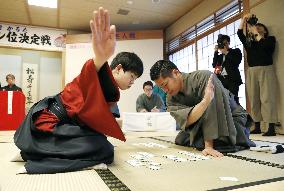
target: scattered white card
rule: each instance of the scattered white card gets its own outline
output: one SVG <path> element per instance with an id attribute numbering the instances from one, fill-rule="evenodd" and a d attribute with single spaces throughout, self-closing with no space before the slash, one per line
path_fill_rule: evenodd
<path id="1" fill-rule="evenodd" d="M 135 167 L 145 166 L 146 165 L 141 162 L 142 161 L 135 160 L 127 160 L 126 162 L 132 166 Z"/>
<path id="2" fill-rule="evenodd" d="M 236 181 L 234 182 L 240 181 L 235 177 L 220 177 L 219 176 L 220 180 L 225 181 Z"/>
<path id="3" fill-rule="evenodd" d="M 160 170 L 161 166 L 161 163 L 155 162 L 149 159 L 155 156 L 154 155 L 150 153 L 146 152 L 137 152 L 137 154 L 131 154 L 130 157 L 131 157 L 135 160 L 127 160 L 126 162 L 132 166 L 135 167 L 145 166 L 147 168 L 153 170 Z"/>
<path id="4" fill-rule="evenodd" d="M 201 155 L 186 151 L 180 151 L 177 153 L 192 157 L 198 159 L 203 160 L 207 160 L 211 158 L 206 156 Z"/>
<path id="5" fill-rule="evenodd" d="M 188 159 L 177 157 L 179 158 L 173 159 L 175 162 L 186 162 L 187 160 Z"/>
<path id="6" fill-rule="evenodd" d="M 161 163 L 155 162 L 149 162 L 148 164 L 151 166 L 161 166 Z"/>
<path id="7" fill-rule="evenodd" d="M 142 161 L 150 161 L 147 159 L 149 158 L 142 155 L 137 154 L 133 154 L 129 156 L 131 156 L 131 157 L 137 160 Z"/>
<path id="8" fill-rule="evenodd" d="M 167 146 L 159 144 L 152 142 L 151 142 L 148 144 L 154 147 L 165 148 L 169 148 Z"/>
<path id="9" fill-rule="evenodd" d="M 167 146 L 152 142 L 148 142 L 150 143 L 134 143 L 131 145 L 138 146 L 143 146 L 151 148 L 155 147 L 162 148 L 169 148 Z"/>
<path id="10" fill-rule="evenodd" d="M 136 153 L 145 157 L 150 158 L 154 157 L 154 155 L 147 152 L 138 152 Z"/>
<path id="11" fill-rule="evenodd" d="M 160 170 L 161 167 L 160 166 L 150 165 L 147 167 L 152 170 Z"/>
<path id="12" fill-rule="evenodd" d="M 187 159 L 175 156 L 176 155 L 164 155 L 162 156 L 168 159 L 172 160 L 176 162 L 186 162 L 187 160 Z"/>
<path id="13" fill-rule="evenodd" d="M 177 156 L 173 155 L 163 155 L 163 157 L 171 159 L 177 158 Z"/>
<path id="14" fill-rule="evenodd" d="M 203 159 L 191 158 L 186 159 L 189 161 L 198 161 Z"/>

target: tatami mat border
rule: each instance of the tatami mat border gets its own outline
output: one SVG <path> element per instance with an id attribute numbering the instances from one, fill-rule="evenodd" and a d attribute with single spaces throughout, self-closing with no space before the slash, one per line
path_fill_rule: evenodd
<path id="1" fill-rule="evenodd" d="M 101 178 L 104 182 L 109 188 L 112 191 L 130 191 L 130 189 L 120 180 L 108 169 L 104 170 L 95 170 L 97 173 Z"/>
<path id="2" fill-rule="evenodd" d="M 263 180 L 252 182 L 247 183 L 233 186 L 226 187 L 215 189 L 207 190 L 210 191 L 225 191 L 237 189 L 250 187 L 253 186 L 265 184 L 274 182 L 283 181 L 284 179 L 284 177 L 276 177 L 278 178 L 266 179 L 268 180 Z"/>

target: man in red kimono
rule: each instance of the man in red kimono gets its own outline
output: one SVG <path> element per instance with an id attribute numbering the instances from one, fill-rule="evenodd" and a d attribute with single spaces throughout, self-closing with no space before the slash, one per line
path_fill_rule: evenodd
<path id="1" fill-rule="evenodd" d="M 24 171 L 30 174 L 41 173 L 53 173 L 74 171 L 93 166 L 102 163 L 109 164 L 113 162 L 114 152 L 112 144 L 108 142 L 106 135 L 125 141 L 125 138 L 118 124 L 110 111 L 110 107 L 119 100 L 119 89 L 124 90 L 129 89 L 136 79 L 142 75 L 143 71 L 143 64 L 140 58 L 134 53 L 124 52 L 119 53 L 113 60 L 110 67 L 107 62 L 114 52 L 116 41 L 116 35 L 115 26 L 110 26 L 109 15 L 107 10 L 102 8 L 94 12 L 94 18 L 90 21 L 90 25 L 92 33 L 92 42 L 94 54 L 94 58 L 87 61 L 83 67 L 80 73 L 71 83 L 67 84 L 62 92 L 55 96 L 47 97 L 37 103 L 31 108 L 24 121 L 17 130 L 14 136 L 14 141 L 16 145 L 21 151 L 21 157 L 26 162 Z"/>

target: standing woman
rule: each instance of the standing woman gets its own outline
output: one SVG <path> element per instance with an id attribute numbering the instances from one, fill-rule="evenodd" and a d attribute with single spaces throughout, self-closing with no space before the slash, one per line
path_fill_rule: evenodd
<path id="1" fill-rule="evenodd" d="M 277 117 L 276 100 L 274 96 L 276 95 L 276 83 L 275 72 L 273 66 L 273 52 L 274 54 L 276 40 L 274 36 L 269 36 L 269 32 L 267 28 L 264 24 L 257 23 L 257 18 L 253 15 L 247 14 L 242 18 L 239 29 L 237 33 L 239 38 L 243 45 L 247 53 L 247 60 L 248 64 L 247 75 L 247 90 L 250 102 L 251 110 L 251 115 L 255 123 L 255 129 L 250 133 L 257 134 L 261 134 L 260 123 L 262 121 L 269 123 L 268 131 L 263 134 L 263 136 L 275 136 L 275 124 L 277 121 Z M 245 35 L 243 29 L 246 24 L 247 28 L 247 35 Z"/>

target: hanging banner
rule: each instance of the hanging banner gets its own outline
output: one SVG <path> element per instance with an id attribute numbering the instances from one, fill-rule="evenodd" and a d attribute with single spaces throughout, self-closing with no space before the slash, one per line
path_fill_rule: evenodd
<path id="1" fill-rule="evenodd" d="M 23 25 L 11 24 L 4 24 L 0 23 L 0 46 L 18 47 L 23 48 L 29 48 L 42 50 L 57 51 L 62 51 L 65 47 L 65 39 L 67 32 L 66 30 L 53 29 L 28 26 Z"/>
<path id="2" fill-rule="evenodd" d="M 33 104 L 37 102 L 38 96 L 38 88 L 37 84 L 38 78 L 38 65 L 36 64 L 23 63 L 23 71 L 22 77 L 23 75 L 22 84 L 22 90 L 26 97 L 26 108 L 30 108 Z"/>
<path id="3" fill-rule="evenodd" d="M 8 111 L 7 112 L 8 114 L 12 114 L 12 108 L 13 102 L 12 104 L 13 100 L 13 91 L 8 91 Z"/>

